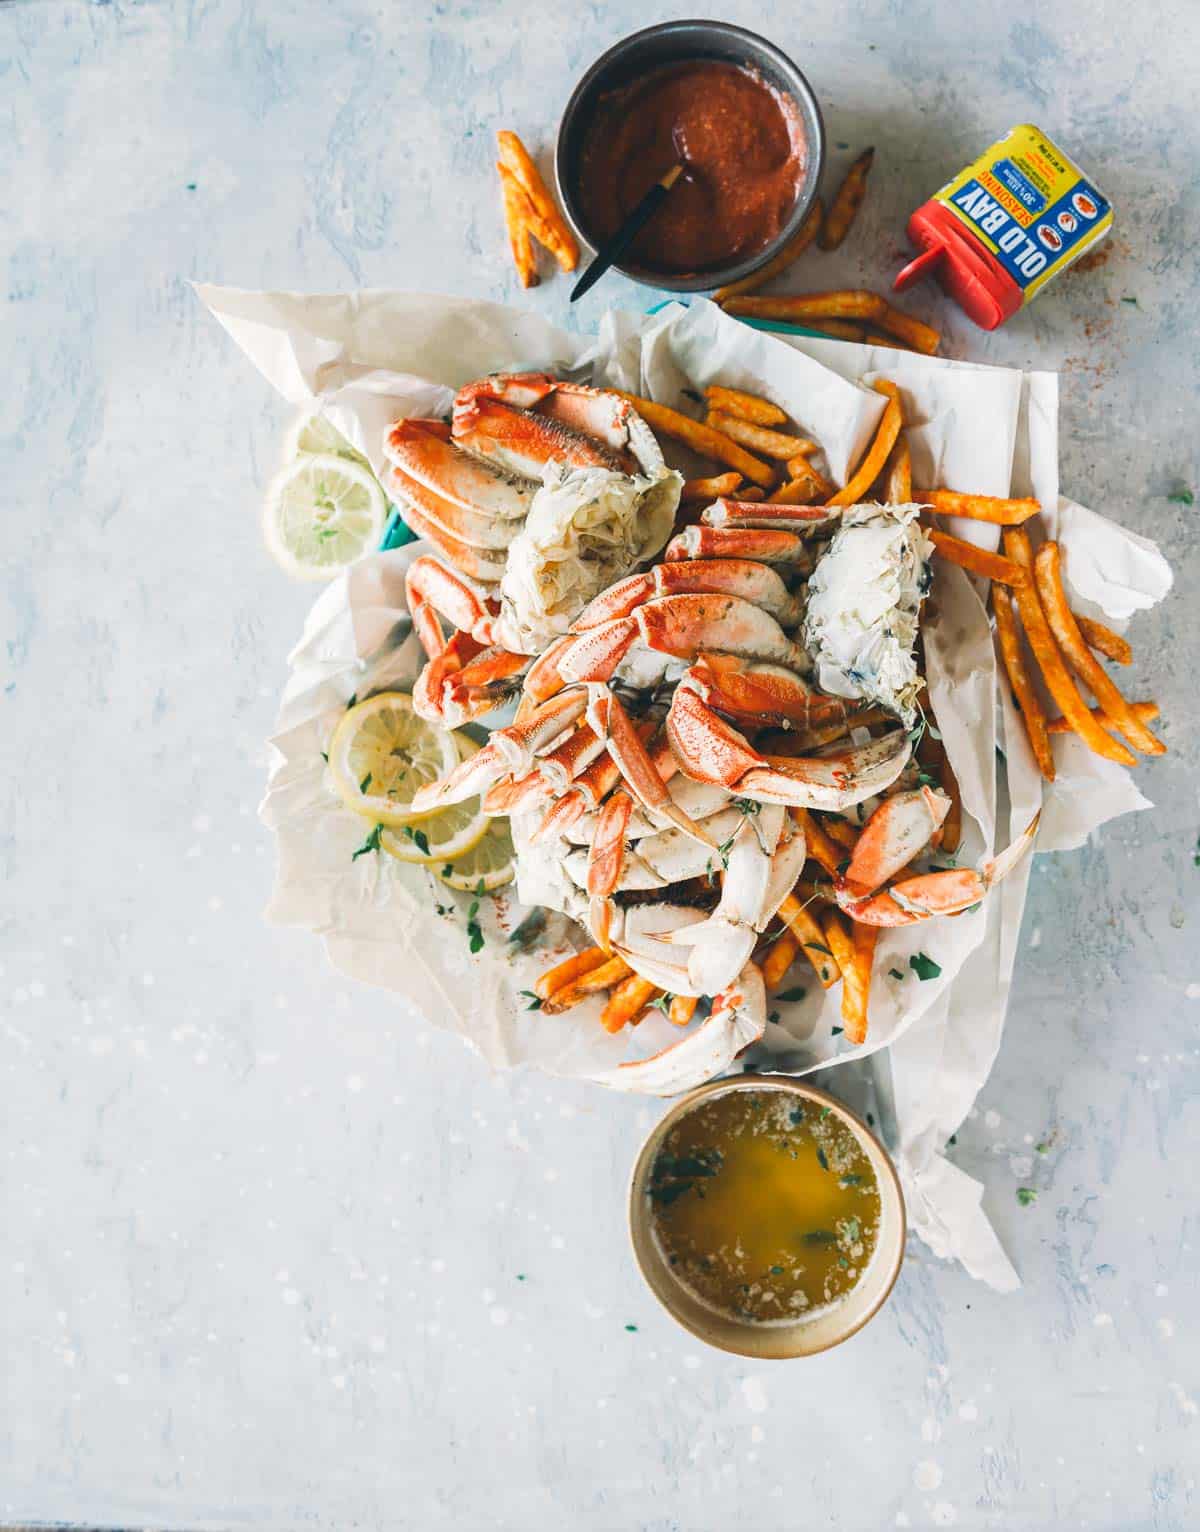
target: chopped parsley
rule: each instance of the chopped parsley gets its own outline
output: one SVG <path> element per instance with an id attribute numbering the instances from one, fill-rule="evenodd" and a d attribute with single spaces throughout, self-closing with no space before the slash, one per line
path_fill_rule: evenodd
<path id="1" fill-rule="evenodd" d="M 638 1332 L 638 1326 L 633 1323 L 626 1323 L 624 1328 L 627 1332 L 634 1333 Z"/>
<path id="2" fill-rule="evenodd" d="M 381 848 L 381 836 L 383 828 L 382 824 L 376 824 L 369 833 L 364 842 L 352 855 L 352 862 L 357 860 L 361 856 L 369 853 L 378 852 Z"/>
<path id="3" fill-rule="evenodd" d="M 781 1020 L 781 1013 L 776 1010 L 772 1010 L 768 1015 L 767 1019 L 769 1023 L 778 1024 Z"/>
<path id="4" fill-rule="evenodd" d="M 346 709 L 348 710 L 356 704 L 357 700 L 357 693 L 355 692 L 351 694 L 351 695 L 346 704 Z"/>
<path id="5" fill-rule="evenodd" d="M 804 1233 L 801 1238 L 804 1245 L 811 1246 L 826 1246 L 836 1244 L 836 1236 L 833 1231 L 824 1229 L 816 1229 Z"/>
<path id="6" fill-rule="evenodd" d="M 698 1196 L 703 1197 L 702 1181 L 716 1176 L 724 1159 L 718 1149 L 698 1149 L 691 1153 L 678 1156 L 663 1152 L 658 1155 L 652 1168 L 649 1190 L 650 1200 L 660 1206 L 668 1206 L 691 1190 L 695 1190 Z"/>
<path id="7" fill-rule="evenodd" d="M 746 798 L 734 798 L 732 806 L 737 809 L 745 816 L 755 816 L 760 812 L 762 805 L 757 801 Z"/>
<path id="8" fill-rule="evenodd" d="M 1043 1140 L 1035 1145 L 1035 1152 L 1041 1155 L 1047 1154 L 1051 1147 L 1048 1140 Z"/>
<path id="9" fill-rule="evenodd" d="M 535 991 L 527 990 L 521 990 L 517 993 L 528 1001 L 525 1007 L 526 1011 L 537 1011 L 541 1009 L 543 1002 L 542 997 L 538 996 Z"/>
<path id="10" fill-rule="evenodd" d="M 844 1189 L 848 1189 L 862 1184 L 863 1177 L 857 1174 L 846 1174 L 841 1177 L 839 1181 L 839 1186 Z"/>
<path id="11" fill-rule="evenodd" d="M 793 1126 L 797 1126 L 803 1122 L 805 1113 L 802 1105 L 798 1105 L 789 1111 L 789 1123 Z"/>
<path id="12" fill-rule="evenodd" d="M 831 1035 L 835 1037 L 843 1034 L 845 1028 L 838 1026 L 831 1028 Z"/>
<path id="13" fill-rule="evenodd" d="M 329 759 L 327 752 L 321 751 L 320 753 L 323 761 L 327 764 Z"/>
<path id="14" fill-rule="evenodd" d="M 404 835 L 415 845 L 422 855 L 428 857 L 430 853 L 428 838 L 425 832 L 419 828 L 405 825 L 403 829 Z"/>
<path id="15" fill-rule="evenodd" d="M 909 965 L 921 981 L 933 980 L 942 974 L 941 966 L 923 952 L 910 956 Z"/>
<path id="16" fill-rule="evenodd" d="M 1034 1188 L 1028 1187 L 1021 1187 L 1017 1189 L 1016 1195 L 1018 1203 L 1023 1207 L 1027 1207 L 1033 1204 L 1037 1198 L 1037 1192 Z"/>
<path id="17" fill-rule="evenodd" d="M 670 1006 L 674 998 L 672 994 L 664 992 L 656 998 L 648 1003 L 646 1009 L 658 1009 L 664 1016 L 669 1014 Z"/>
<path id="18" fill-rule="evenodd" d="M 889 969 L 889 976 L 897 980 L 904 980 L 907 976 L 902 971 L 893 967 Z"/>
<path id="19" fill-rule="evenodd" d="M 1120 301 L 1126 305 L 1135 306 L 1139 306 L 1137 296 L 1123 296 Z"/>
<path id="20" fill-rule="evenodd" d="M 367 793 L 373 780 L 371 772 L 368 772 L 360 783 L 360 790 L 363 794 Z"/>
<path id="21" fill-rule="evenodd" d="M 1190 506 L 1194 504 L 1194 496 L 1191 488 L 1183 487 L 1167 495 L 1168 503 L 1186 505 Z"/>
<path id="22" fill-rule="evenodd" d="M 817 1156 L 818 1162 L 823 1170 L 829 1171 L 830 1167 L 826 1153 L 823 1147 L 818 1146 L 817 1151 Z"/>
<path id="23" fill-rule="evenodd" d="M 526 1273 L 516 1273 L 515 1275 L 517 1280 L 522 1282 L 526 1280 Z"/>
<path id="24" fill-rule="evenodd" d="M 806 997 L 806 989 L 800 986 L 779 993 L 776 997 L 777 1001 L 781 1003 L 789 1003 L 801 1001 Z"/>
<path id="25" fill-rule="evenodd" d="M 523 949 L 530 945 L 545 928 L 547 918 L 545 909 L 537 907 L 518 924 L 510 934 L 508 938 L 509 943 Z"/>

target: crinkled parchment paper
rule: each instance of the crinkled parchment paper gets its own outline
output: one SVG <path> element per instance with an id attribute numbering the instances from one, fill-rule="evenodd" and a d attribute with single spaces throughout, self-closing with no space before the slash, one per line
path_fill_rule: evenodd
<path id="1" fill-rule="evenodd" d="M 443 413 L 458 385 L 495 369 L 538 368 L 628 389 L 695 412 L 684 391 L 715 381 L 768 394 L 821 446 L 831 475 L 842 482 L 870 438 L 885 402 L 868 385 L 885 376 L 901 386 L 917 486 L 1037 496 L 1064 548 L 1066 575 L 1079 608 L 1117 623 L 1164 597 L 1172 575 L 1154 545 L 1058 494 L 1056 377 L 803 337 L 769 335 L 742 325 L 706 301 L 670 305 L 652 317 L 610 312 L 595 338 L 577 337 L 519 310 L 464 299 L 382 292 L 310 297 L 201 286 L 198 295 L 272 384 L 299 408 L 319 408 L 379 470 L 384 427 L 401 414 Z M 262 817 L 276 834 L 280 862 L 268 918 L 319 932 L 341 971 L 402 995 L 432 1022 L 466 1037 L 493 1065 L 525 1064 L 608 1083 L 621 1060 L 655 1050 L 677 1035 L 657 1017 L 616 1038 L 596 1026 L 598 1004 L 550 1019 L 528 1011 L 521 996 L 548 962 L 547 946 L 565 951 L 581 934 L 552 914 L 533 952 L 507 940 L 526 912 L 508 894 L 484 902 L 485 949 L 473 959 L 467 950 L 463 899 L 418 870 L 378 855 L 352 859 L 365 824 L 342 809 L 327 783 L 321 753 L 350 696 L 412 682 L 422 660 L 404 608 L 403 575 L 414 549 L 369 556 L 329 586 L 318 600 L 292 655 Z M 857 1050 L 841 1046 L 839 994 L 808 983 L 804 1000 L 782 1005 L 755 1062 L 797 1074 L 888 1049 L 899 1161 L 913 1226 L 933 1248 L 999 1288 L 1018 1280 L 980 1208 L 982 1188 L 940 1153 L 985 1081 L 1000 1042 L 1031 861 L 1027 859 L 976 911 L 882 934 L 870 1001 L 871 1039 Z M 962 862 L 998 852 L 1041 811 L 1038 851 L 1073 848 L 1111 817 L 1148 806 L 1126 771 L 1089 753 L 1073 736 L 1055 736 L 1058 781 L 1044 788 L 997 665 L 982 595 L 963 571 L 940 565 L 925 626 L 928 680 L 933 707 L 965 806 Z M 999 529 L 963 521 L 955 532 L 993 546 Z M 921 981 L 908 962 L 918 952 L 933 958 L 941 974 Z M 687 471 L 687 455 L 665 444 L 670 461 Z"/>

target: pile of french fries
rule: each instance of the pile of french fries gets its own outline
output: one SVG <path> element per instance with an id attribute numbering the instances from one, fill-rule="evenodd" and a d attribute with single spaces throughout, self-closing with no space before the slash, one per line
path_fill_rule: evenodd
<path id="1" fill-rule="evenodd" d="M 514 263 L 523 287 L 528 288 L 538 285 L 539 279 L 533 243 L 534 239 L 551 253 L 564 273 L 573 271 L 578 264 L 579 252 L 578 244 L 553 200 L 535 164 L 518 135 L 503 129 L 497 135 L 499 159 L 496 167 L 499 173 L 505 222 Z"/>
<path id="2" fill-rule="evenodd" d="M 1040 515 L 1039 501 L 913 488 L 900 391 L 888 380 L 873 385 L 888 401 L 872 441 L 845 485 L 837 491 L 808 461 L 818 445 L 787 429 L 786 413 L 766 398 L 713 384 L 704 391 L 708 413 L 704 422 L 633 395 L 626 395 L 652 429 L 726 465 L 730 472 L 687 481 L 684 498 L 705 503 L 719 496 L 805 504 L 849 505 L 872 499 L 891 504 L 921 503 L 937 555 L 990 583 L 1000 654 L 1042 775 L 1055 779 L 1049 735 L 1074 732 L 1099 754 L 1130 766 L 1136 760 L 1130 747 L 1154 756 L 1166 750 L 1147 725 L 1160 711 L 1152 701 L 1127 702 L 1095 656 L 1127 666 L 1133 657 L 1128 641 L 1097 620 L 1072 612 L 1062 583 L 1061 550 L 1054 540 L 1043 541 L 1035 555 L 1027 527 Z M 807 866 L 756 951 L 769 995 L 778 990 L 795 962 L 803 958 L 824 989 L 840 983 L 843 1034 L 852 1046 L 866 1042 L 872 963 L 880 928 L 856 923 L 837 907 L 833 885 L 853 853 L 860 827 L 840 815 L 792 808 L 807 837 Z M 665 994 L 600 947 L 591 947 L 548 970 L 534 986 L 541 1011 L 562 1012 L 596 994 L 609 992 L 600 1020 L 611 1033 L 638 1023 L 654 1008 L 682 1027 L 692 1020 L 698 1001 Z M 778 730 L 759 743 L 767 754 L 798 754 L 836 743 L 854 730 L 890 727 L 895 722 L 881 707 L 862 705 L 838 720 L 809 729 Z M 923 779 L 946 793 L 952 803 L 935 845 L 945 855 L 957 852 L 962 836 L 962 800 L 945 749 L 935 732 L 924 730 L 915 748 Z M 991 552 L 937 529 L 937 517 L 956 516 L 1001 526 L 1004 553 Z M 1061 717 L 1048 718 L 1026 656 L 1021 631 Z M 1078 681 L 1093 695 L 1094 708 L 1083 701 Z"/>

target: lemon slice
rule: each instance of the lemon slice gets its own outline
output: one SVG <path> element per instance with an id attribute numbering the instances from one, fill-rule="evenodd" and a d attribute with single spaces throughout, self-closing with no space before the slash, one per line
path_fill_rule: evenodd
<path id="1" fill-rule="evenodd" d="M 381 488 L 368 468 L 334 453 L 302 454 L 276 476 L 268 491 L 264 512 L 264 535 L 269 552 L 286 572 L 304 581 L 328 579 L 378 545 L 387 516 L 388 504 Z"/>
<path id="2" fill-rule="evenodd" d="M 383 692 L 351 707 L 341 719 L 328 745 L 328 762 L 336 790 L 347 807 L 377 824 L 393 827 L 419 822 L 446 811 L 435 808 L 414 814 L 409 805 L 419 788 L 453 770 L 461 755 L 454 735 L 418 716 L 407 693 Z"/>
<path id="3" fill-rule="evenodd" d="M 510 882 L 515 875 L 515 852 L 507 817 L 491 819 L 486 834 L 470 849 L 451 863 L 435 867 L 436 875 L 450 887 L 463 892 L 493 892 Z"/>
<path id="4" fill-rule="evenodd" d="M 355 462 L 369 470 L 369 463 L 333 425 L 326 417 L 319 413 L 307 415 L 301 414 L 293 427 L 286 456 L 289 460 L 301 454 L 334 454 Z"/>
<path id="5" fill-rule="evenodd" d="M 399 861 L 435 868 L 440 872 L 458 858 L 470 853 L 488 834 L 492 818 L 483 812 L 478 797 L 437 810 L 419 823 L 395 828 L 383 828 L 380 833 L 380 847 Z"/>

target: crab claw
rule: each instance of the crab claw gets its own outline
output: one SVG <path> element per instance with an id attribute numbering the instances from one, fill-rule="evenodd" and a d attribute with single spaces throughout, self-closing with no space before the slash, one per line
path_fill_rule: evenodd
<path id="1" fill-rule="evenodd" d="M 960 868 L 932 872 L 901 880 L 865 899 L 854 899 L 841 881 L 835 887 L 837 903 L 860 924 L 893 927 L 909 925 L 935 916 L 959 914 L 982 900 L 990 889 L 1016 866 L 1033 845 L 1040 815 L 999 856 L 983 863 L 980 869 Z"/>
<path id="2" fill-rule="evenodd" d="M 759 529 L 692 525 L 681 530 L 668 542 L 663 557 L 668 562 L 691 560 L 752 560 L 767 564 L 792 566 L 801 569 L 812 566 L 813 550 L 798 532 L 780 529 Z"/>
<path id="3" fill-rule="evenodd" d="M 683 831 L 707 845 L 715 847 L 715 843 L 703 827 L 695 823 L 671 798 L 666 787 L 663 774 L 647 749 L 632 720 L 619 700 L 601 684 L 589 688 L 594 693 L 588 705 L 588 721 L 597 734 L 606 739 L 610 755 L 617 764 L 622 777 L 640 804 L 648 810 L 656 810 Z"/>
<path id="4" fill-rule="evenodd" d="M 649 1058 L 626 1063 L 599 1077 L 601 1083 L 620 1089 L 656 1096 L 672 1096 L 704 1083 L 726 1069 L 740 1053 L 763 1036 L 766 1028 L 766 996 L 761 972 L 753 962 L 747 962 L 734 982 L 715 997 L 710 1015 L 694 1030 L 675 1043 Z"/>
<path id="5" fill-rule="evenodd" d="M 808 538 L 827 528 L 840 514 L 840 509 L 819 506 L 784 503 L 742 501 L 720 497 L 703 510 L 700 521 L 706 526 L 717 528 L 748 529 L 782 529 Z"/>
<path id="6" fill-rule="evenodd" d="M 467 384 L 457 394 L 453 413 L 453 440 L 468 451 L 528 478 L 540 479 L 547 462 L 558 461 L 573 468 L 594 466 L 625 473 L 637 472 L 637 459 L 618 442 L 629 434 L 621 429 L 632 412 L 628 403 L 612 393 L 563 382 L 543 373 L 499 374 Z"/>
<path id="7" fill-rule="evenodd" d="M 794 627 L 801 617 L 801 600 L 791 593 L 776 571 L 755 560 L 735 558 L 679 561 L 657 564 L 651 569 L 618 582 L 592 600 L 571 626 L 573 632 L 582 632 L 614 618 L 627 617 L 648 600 L 669 595 L 704 594 L 737 596 L 766 612 L 782 626 Z"/>
<path id="8" fill-rule="evenodd" d="M 681 679 L 681 685 L 695 692 L 713 708 L 741 722 L 754 725 L 800 723 L 807 727 L 848 715 L 846 700 L 813 691 L 794 671 L 782 666 L 750 661 L 733 654 L 702 653 Z"/>
<path id="9" fill-rule="evenodd" d="M 951 801 L 945 794 L 923 787 L 912 791 L 899 793 L 886 799 L 871 816 L 857 841 L 844 876 L 845 887 L 854 897 L 865 898 L 873 893 L 910 863 L 931 841 L 941 827 L 951 807 Z"/>

